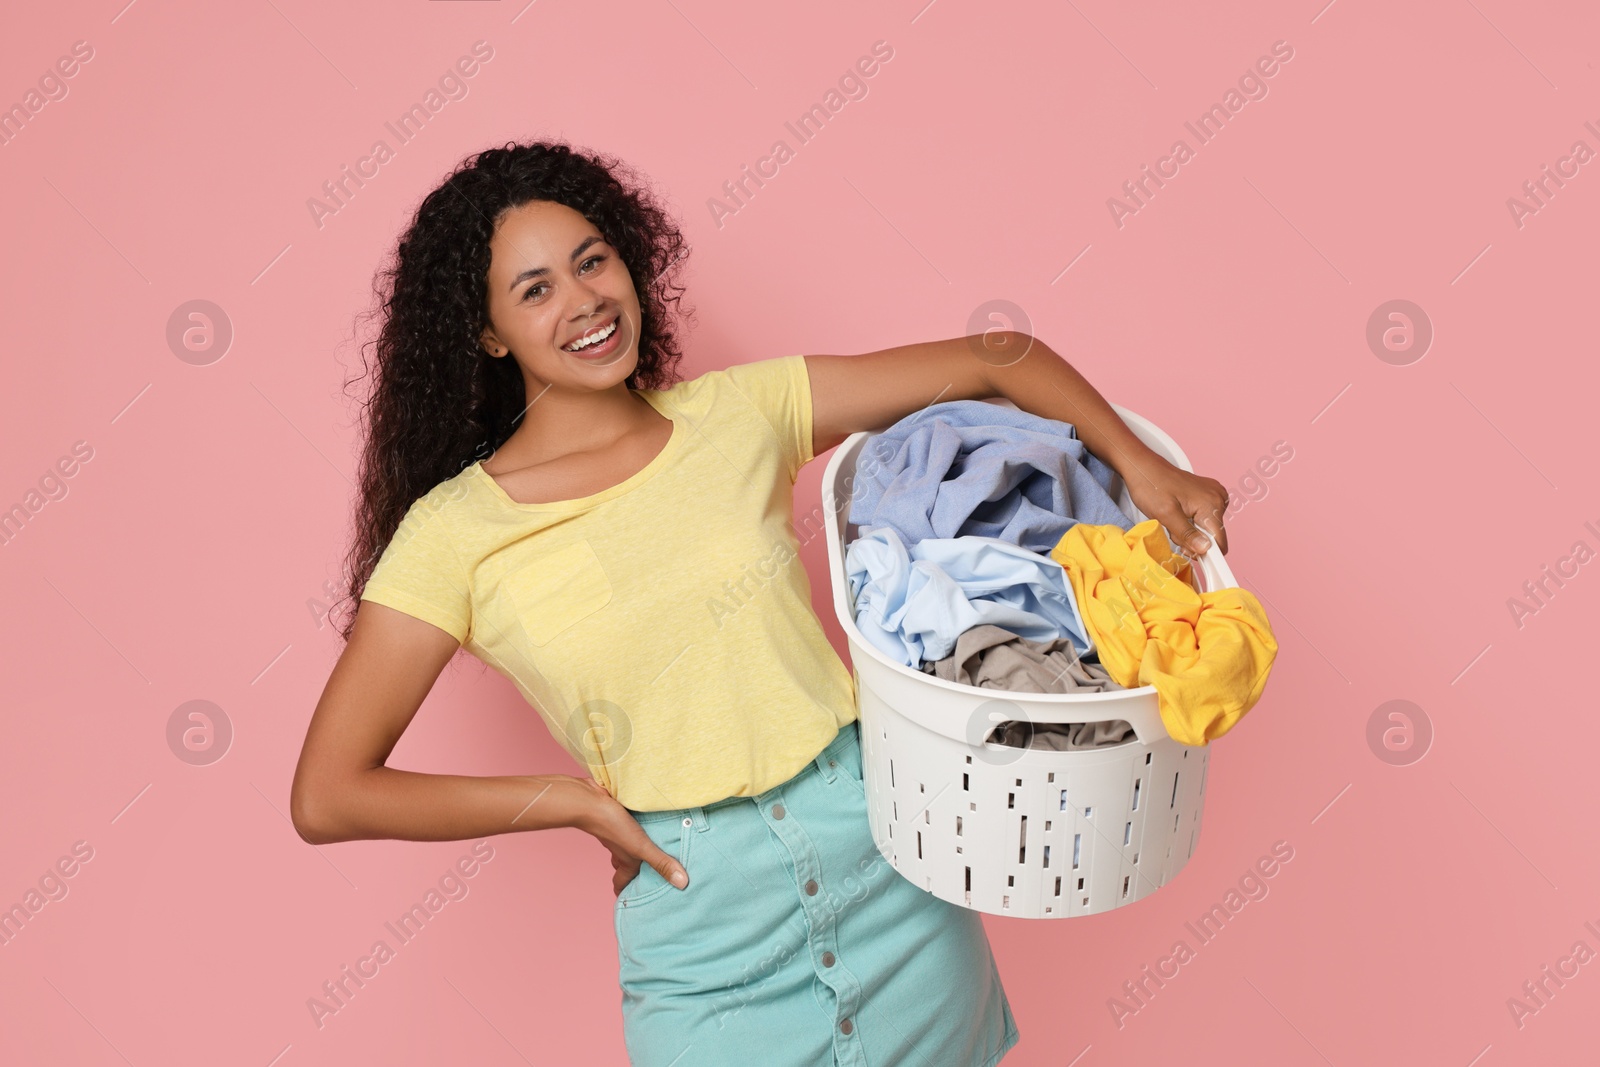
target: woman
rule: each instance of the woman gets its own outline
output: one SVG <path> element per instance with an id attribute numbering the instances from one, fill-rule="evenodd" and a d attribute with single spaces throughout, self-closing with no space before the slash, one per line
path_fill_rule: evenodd
<path id="1" fill-rule="evenodd" d="M 991 1067 L 1019 1038 L 978 914 L 935 898 L 894 873 L 872 842 L 865 808 L 853 676 L 828 643 L 812 607 L 792 518 L 792 488 L 801 466 L 856 431 L 883 428 L 932 401 L 1005 396 L 1026 411 L 1074 423 L 1086 445 L 1122 473 L 1138 506 L 1198 553 L 1209 529 L 1224 550 L 1222 485 L 1175 469 L 1140 443 L 1090 385 L 1045 346 L 1016 333 L 903 346 L 857 356 L 785 356 L 676 381 L 675 270 L 686 249 L 670 217 L 618 161 L 549 142 L 490 149 L 469 160 L 423 200 L 386 277 L 348 595 L 360 610 L 340 629 L 347 642 L 311 720 L 292 789 L 293 823 L 311 844 L 360 839 L 450 840 L 563 825 L 589 832 L 611 852 L 626 1047 L 634 1064 L 928 1064 Z M 558 774 L 482 777 L 412 773 L 383 765 L 440 671 L 461 646 L 512 680 L 591 778 Z"/>

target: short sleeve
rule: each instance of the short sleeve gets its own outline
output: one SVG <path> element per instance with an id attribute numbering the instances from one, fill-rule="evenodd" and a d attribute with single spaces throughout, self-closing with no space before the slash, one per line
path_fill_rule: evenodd
<path id="1" fill-rule="evenodd" d="M 775 432 L 792 483 L 796 479 L 800 468 L 813 459 L 813 411 L 810 381 L 804 355 L 792 355 L 729 367 L 727 373 L 734 386 L 759 410 Z"/>
<path id="2" fill-rule="evenodd" d="M 470 589 L 465 566 L 447 531 L 437 500 L 428 495 L 412 503 L 367 581 L 360 598 L 388 606 L 441 628 L 462 643 L 470 633 L 471 615 Z"/>

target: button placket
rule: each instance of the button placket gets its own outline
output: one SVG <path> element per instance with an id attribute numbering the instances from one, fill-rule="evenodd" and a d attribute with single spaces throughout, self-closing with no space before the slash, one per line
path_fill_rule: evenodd
<path id="1" fill-rule="evenodd" d="M 854 1016 L 860 1003 L 861 991 L 859 982 L 838 957 L 836 915 L 826 893 L 826 879 L 821 867 L 821 859 L 809 836 L 779 801 L 767 810 L 768 824 L 790 853 L 803 910 L 809 922 L 808 941 L 811 947 L 814 972 L 819 980 L 833 993 L 836 1013 L 835 1055 L 838 1063 L 865 1067 L 864 1054 L 859 1041 L 850 1036 L 854 1029 Z"/>

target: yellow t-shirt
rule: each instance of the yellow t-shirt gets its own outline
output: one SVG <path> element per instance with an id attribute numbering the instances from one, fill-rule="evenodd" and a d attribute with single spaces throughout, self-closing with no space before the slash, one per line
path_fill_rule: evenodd
<path id="1" fill-rule="evenodd" d="M 815 613 L 793 523 L 793 484 L 812 454 L 812 397 L 803 355 L 742 364 L 640 395 L 674 424 L 664 450 L 637 474 L 606 490 L 575 500 L 534 504 L 516 502 L 475 462 L 413 503 L 366 584 L 362 597 L 430 622 L 515 684 L 565 749 L 623 805 L 637 811 L 672 809 L 765 792 L 799 772 L 858 713 L 853 675 L 829 643 Z"/>

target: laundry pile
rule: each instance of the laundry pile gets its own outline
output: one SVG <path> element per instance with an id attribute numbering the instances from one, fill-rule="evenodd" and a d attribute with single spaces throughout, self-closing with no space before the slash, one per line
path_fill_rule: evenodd
<path id="1" fill-rule="evenodd" d="M 932 404 L 869 439 L 858 454 L 849 515 L 860 534 L 846 546 L 845 566 L 861 634 L 889 658 L 945 680 L 980 688 L 1040 693 L 1104 692 L 1153 685 L 1166 731 L 1183 744 L 1202 745 L 1223 734 L 1259 699 L 1278 646 L 1257 597 L 1239 588 L 1197 592 L 1189 560 L 1174 552 L 1156 519 L 1136 523 L 1116 504 L 1117 473 L 1086 449 L 1072 425 L 979 400 Z M 1135 736 L 1126 720 L 1068 724 L 1004 721 L 987 738 L 1004 745 L 1061 750 L 1124 743 Z"/>

